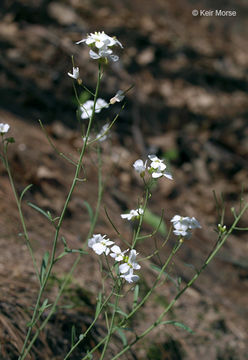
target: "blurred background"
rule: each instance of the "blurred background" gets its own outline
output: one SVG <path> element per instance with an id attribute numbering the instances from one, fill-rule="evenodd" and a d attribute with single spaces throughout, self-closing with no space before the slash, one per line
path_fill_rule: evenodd
<path id="1" fill-rule="evenodd" d="M 219 221 L 212 191 L 222 195 L 227 205 L 225 224 L 229 227 L 233 220 L 230 208 L 239 206 L 240 194 L 243 187 L 243 198 L 247 200 L 248 150 L 248 5 L 246 0 L 213 1 L 168 0 L 56 0 L 1 0 L 0 9 L 0 122 L 9 123 L 17 143 L 8 150 L 18 192 L 30 183 L 35 185 L 26 198 L 55 214 L 59 213 L 73 173 L 73 168 L 54 152 L 40 128 L 38 120 L 42 121 L 58 150 L 76 157 L 81 142 L 76 115 L 76 104 L 71 80 L 66 74 L 72 70 L 72 55 L 85 85 L 94 91 L 98 65 L 89 58 L 87 46 L 74 44 L 93 31 L 104 31 L 111 36 L 116 36 L 125 48 L 119 51 L 120 60 L 107 67 L 99 96 L 108 100 L 120 89 L 124 90 L 135 85 L 125 98 L 126 105 L 114 127 L 110 140 L 102 144 L 105 175 L 109 175 L 104 202 L 115 222 L 127 238 L 131 237 L 132 225 L 123 223 L 118 214 L 136 207 L 137 197 L 142 195 L 142 185 L 130 169 L 134 161 L 153 152 L 168 159 L 175 181 L 160 180 L 148 208 L 154 215 L 159 217 L 161 208 L 165 208 L 165 221 L 167 225 L 173 215 L 194 216 L 201 222 L 202 228 L 184 247 L 178 259 L 170 269 L 173 277 L 181 276 L 183 282 L 188 281 L 193 271 L 189 264 L 199 267 L 213 246 L 216 236 L 213 229 Z M 247 234 L 236 232 L 202 277 L 177 305 L 171 317 L 183 321 L 195 331 L 193 335 L 171 328 L 154 332 L 146 343 L 138 345 L 134 352 L 127 355 L 131 359 L 171 360 L 198 359 L 228 360 L 247 359 L 247 320 L 248 314 L 246 293 L 248 284 Z M 15 204 L 4 168 L 0 163 L 0 277 L 1 281 L 0 310 L 0 329 L 1 355 L 4 360 L 15 359 L 22 342 L 27 314 L 35 295 L 36 286 L 34 274 L 23 239 L 17 235 L 21 230 Z M 88 324 L 94 308 L 96 292 L 101 285 L 99 279 L 92 280 L 92 271 L 98 271 L 97 261 L 91 253 L 86 273 L 78 271 L 65 299 L 73 304 L 72 309 L 58 312 L 34 350 L 32 359 L 60 359 L 68 347 L 70 327 L 78 320 L 78 331 Z M 86 158 L 88 182 L 78 189 L 70 204 L 63 231 L 71 246 L 79 247 L 89 228 L 89 220 L 83 203 L 85 199 L 94 206 L 96 199 L 97 171 L 94 165 L 95 153 L 89 153 Z M 25 205 L 24 210 L 36 254 L 39 259 L 51 242 L 51 230 L 43 218 Z M 165 307 L 173 292 L 172 285 L 168 284 L 144 309 L 144 318 L 148 321 Z M 193 9 L 236 11 L 236 16 L 192 16 Z M 117 104 L 97 118 L 96 132 L 121 109 Z M 116 236 L 102 210 L 97 231 Z M 144 272 L 141 286 L 149 286 L 155 276 L 148 265 Z M 57 285 L 70 264 L 58 266 L 54 281 Z M 148 254 L 152 243 L 144 242 L 138 246 L 140 252 Z M 88 343 L 93 344 L 103 329 L 96 329 Z M 137 329 L 142 331 L 142 324 L 137 320 Z M 247 227 L 247 216 L 240 224 Z M 50 339 L 56 328 L 56 340 Z M 147 223 L 144 231 L 152 231 Z M 160 233 L 156 241 L 163 239 Z M 116 347 L 121 346 L 116 338 Z M 74 358 L 79 360 L 80 352 Z"/>

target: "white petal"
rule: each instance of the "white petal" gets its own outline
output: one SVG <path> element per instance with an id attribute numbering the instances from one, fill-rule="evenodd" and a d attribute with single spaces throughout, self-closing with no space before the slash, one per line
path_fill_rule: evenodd
<path id="1" fill-rule="evenodd" d="M 127 273 L 130 269 L 129 265 L 126 263 L 122 264 L 119 266 L 120 273 Z"/>
<path id="2" fill-rule="evenodd" d="M 92 247 L 95 252 L 99 255 L 100 255 L 106 251 L 106 246 L 100 243 L 97 243 L 92 246 Z"/>
<path id="3" fill-rule="evenodd" d="M 83 39 L 81 40 L 75 43 L 78 44 L 79 44 L 86 41 L 86 39 Z"/>
<path id="4" fill-rule="evenodd" d="M 111 55 L 109 56 L 113 62 L 115 62 L 119 60 L 119 56 L 115 55 Z"/>
<path id="5" fill-rule="evenodd" d="M 115 245 L 111 247 L 111 251 L 114 253 L 118 254 L 121 253 L 121 250 L 119 246 Z"/>
<path id="6" fill-rule="evenodd" d="M 152 175 L 153 178 L 158 178 L 162 176 L 163 174 L 159 172 L 153 172 Z"/>
<path id="7" fill-rule="evenodd" d="M 169 179 L 172 180 L 173 180 L 173 178 L 171 174 L 172 173 L 167 172 L 169 171 L 164 171 L 163 173 L 163 177 L 164 176 Z"/>
<path id="8" fill-rule="evenodd" d="M 90 49 L 89 54 L 92 59 L 99 59 L 100 57 L 97 53 L 92 50 L 91 51 Z"/>

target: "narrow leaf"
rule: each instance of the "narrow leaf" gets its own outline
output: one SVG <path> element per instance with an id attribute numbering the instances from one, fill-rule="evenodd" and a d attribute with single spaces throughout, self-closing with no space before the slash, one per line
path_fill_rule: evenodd
<path id="1" fill-rule="evenodd" d="M 45 276 L 48 263 L 49 257 L 49 253 L 50 252 L 46 251 L 43 257 L 41 264 L 40 274 L 40 278 L 41 284 L 43 283 Z"/>
<path id="2" fill-rule="evenodd" d="M 48 299 L 46 298 L 43 302 L 40 308 L 39 307 L 39 312 L 42 313 L 43 313 L 45 309 L 49 308 L 52 304 L 48 304 Z"/>
<path id="3" fill-rule="evenodd" d="M 191 328 L 184 324 L 177 321 L 172 320 L 170 321 L 164 321 L 159 324 L 165 325 L 169 325 L 170 324 L 181 328 L 192 334 L 194 334 L 194 332 Z"/>
<path id="4" fill-rule="evenodd" d="M 116 308 L 116 312 L 120 314 L 125 317 L 127 317 L 127 314 L 118 307 Z M 112 303 L 108 303 L 109 306 L 114 307 L 116 306 Z"/>
<path id="5" fill-rule="evenodd" d="M 161 217 L 153 213 L 148 209 L 146 209 L 143 216 L 143 220 L 155 230 L 159 232 L 162 236 L 165 236 L 167 232 L 166 226 L 165 223 Z"/>
<path id="6" fill-rule="evenodd" d="M 75 343 L 76 335 L 76 330 L 75 325 L 72 325 L 71 332 L 71 347 L 73 347 Z"/>
<path id="7" fill-rule="evenodd" d="M 20 197 L 19 201 L 21 202 L 24 195 L 33 185 L 34 184 L 29 184 L 29 185 L 25 187 L 20 196 Z"/>
<path id="8" fill-rule="evenodd" d="M 44 216 L 50 221 L 51 221 L 51 219 L 47 212 L 46 212 L 42 209 L 36 205 L 30 202 L 28 202 L 28 205 L 40 213 Z"/>
<path id="9" fill-rule="evenodd" d="M 163 272 L 166 277 L 177 286 L 178 286 L 178 285 L 177 281 L 173 278 L 164 270 Z M 161 272 L 162 269 L 158 266 L 154 264 L 149 265 L 151 266 L 151 268 L 159 272 Z"/>
<path id="10" fill-rule="evenodd" d="M 92 222 L 94 217 L 94 214 L 92 208 L 88 202 L 86 201 L 84 201 L 84 204 L 88 212 L 90 218 L 90 222 Z"/>
<path id="11" fill-rule="evenodd" d="M 127 339 L 122 329 L 122 328 L 117 327 L 116 329 L 122 341 L 124 348 L 127 344 Z"/>
<path id="12" fill-rule="evenodd" d="M 97 302 L 95 314 L 95 318 L 97 318 L 100 312 L 100 310 L 102 303 L 102 294 L 103 293 L 99 292 L 97 300 Z"/>
<path id="13" fill-rule="evenodd" d="M 137 283 L 134 290 L 134 295 L 133 304 L 132 308 L 134 309 L 136 307 L 138 300 L 139 290 L 139 286 Z"/>

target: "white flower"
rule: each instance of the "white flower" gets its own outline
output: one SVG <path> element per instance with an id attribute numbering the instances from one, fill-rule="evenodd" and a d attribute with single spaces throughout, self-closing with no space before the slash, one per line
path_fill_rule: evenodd
<path id="1" fill-rule="evenodd" d="M 2 136 L 5 132 L 6 134 L 10 128 L 9 124 L 5 123 L 0 123 L 0 133 Z"/>
<path id="2" fill-rule="evenodd" d="M 114 37 L 109 36 L 103 32 L 96 32 L 89 35 L 88 34 L 86 39 L 82 39 L 75 44 L 79 44 L 83 42 L 84 42 L 91 48 L 90 53 L 90 57 L 94 59 L 107 58 L 109 58 L 114 61 L 116 61 L 120 58 L 118 56 L 113 54 L 112 47 L 118 45 L 121 47 L 123 47 L 121 43 Z"/>
<path id="3" fill-rule="evenodd" d="M 69 76 L 74 79 L 76 80 L 79 79 L 79 67 L 73 67 L 73 71 L 72 74 L 68 72 L 68 76 Z"/>
<path id="4" fill-rule="evenodd" d="M 120 45 L 118 46 L 123 47 L 121 43 L 114 37 L 111 37 L 104 33 L 104 31 L 100 32 L 90 33 L 90 35 L 87 35 L 87 38 L 77 42 L 76 44 L 79 44 L 83 42 L 90 46 L 94 45 L 96 48 L 100 49 L 107 46 L 107 47 L 111 47 L 115 45 Z"/>
<path id="5" fill-rule="evenodd" d="M 124 98 L 125 96 L 123 91 L 121 90 L 119 90 L 114 97 L 110 99 L 110 104 L 112 104 L 112 105 L 116 103 L 117 102 L 121 102 Z"/>
<path id="6" fill-rule="evenodd" d="M 134 272 L 131 270 L 129 272 L 125 274 L 120 276 L 121 277 L 125 279 L 128 283 L 133 283 L 138 281 L 139 280 L 139 276 L 132 273 Z"/>
<path id="7" fill-rule="evenodd" d="M 166 166 L 163 162 L 163 160 L 159 159 L 157 156 L 153 155 L 148 155 L 148 157 L 151 161 L 150 167 L 147 169 L 152 173 L 152 177 L 155 178 L 159 178 L 163 176 L 172 180 L 173 179 L 171 174 L 167 169 L 166 171 Z"/>
<path id="8" fill-rule="evenodd" d="M 138 209 L 129 211 L 131 212 L 126 214 L 121 214 L 121 217 L 124 219 L 131 220 L 135 218 L 140 218 L 138 217 L 144 213 L 144 210 L 141 208 Z"/>
<path id="9" fill-rule="evenodd" d="M 101 51 L 100 49 L 98 53 L 92 50 L 90 50 L 89 54 L 92 59 L 109 58 L 113 61 L 115 62 L 119 60 L 119 57 L 117 55 L 111 54 L 114 52 L 110 49 L 104 48 Z"/>
<path id="10" fill-rule="evenodd" d="M 135 251 L 137 250 L 132 249 L 130 252 L 129 257 L 127 258 L 125 257 L 124 259 L 125 263 L 121 264 L 119 267 L 120 273 L 123 274 L 119 276 L 126 279 L 125 280 L 129 282 L 130 283 L 135 282 L 139 280 L 139 276 L 138 275 L 134 275 L 133 272 L 134 270 L 138 270 L 140 269 L 140 265 L 137 263 L 136 258 L 136 256 L 139 254 Z"/>
<path id="11" fill-rule="evenodd" d="M 87 100 L 80 108 L 82 112 L 81 117 L 82 119 L 86 119 L 91 117 L 92 115 L 94 105 L 94 101 L 92 100 Z M 102 109 L 102 108 L 106 108 L 109 106 L 108 104 L 104 99 L 98 98 L 96 102 L 95 111 L 95 113 L 99 113 Z"/>
<path id="12" fill-rule="evenodd" d="M 174 226 L 174 228 L 173 233 L 178 236 L 189 238 L 191 236 L 191 232 L 187 229 L 189 229 L 188 226 L 182 223 L 176 223 Z"/>
<path id="13" fill-rule="evenodd" d="M 96 139 L 99 139 L 100 142 L 104 141 L 108 138 L 109 134 L 107 133 L 108 127 L 109 129 L 109 124 L 107 123 L 104 125 L 103 125 L 102 129 L 100 131 L 97 135 Z"/>
<path id="14" fill-rule="evenodd" d="M 96 254 L 100 255 L 104 253 L 107 255 L 109 254 L 110 250 L 108 247 L 109 246 L 113 244 L 114 244 L 114 242 L 109 240 L 110 239 L 105 239 L 106 235 L 96 234 L 94 234 L 93 237 L 88 240 L 88 246 L 94 250 Z"/>
<path id="15" fill-rule="evenodd" d="M 108 108 L 109 106 L 109 105 L 104 99 L 100 98 L 98 98 L 96 102 L 96 107 L 95 111 L 98 113 L 104 108 Z"/>
<path id="16" fill-rule="evenodd" d="M 134 168 L 141 176 L 144 175 L 146 168 L 147 160 L 144 164 L 143 160 L 139 159 L 135 161 L 133 165 Z"/>
<path id="17" fill-rule="evenodd" d="M 177 215 L 175 215 L 171 220 L 171 221 L 173 224 L 174 229 L 173 232 L 175 235 L 189 238 L 191 235 L 191 234 L 190 230 L 193 229 L 197 228 L 201 228 L 201 226 L 199 222 L 194 218 L 196 217 L 189 218 L 191 217 L 184 217 Z"/>
<path id="18" fill-rule="evenodd" d="M 196 217 L 192 217 L 191 219 L 190 217 L 189 223 L 190 221 L 189 226 L 190 229 L 201 228 L 201 226 L 199 222 L 194 218 Z"/>
<path id="19" fill-rule="evenodd" d="M 115 245 L 111 248 L 112 253 L 110 253 L 110 256 L 114 258 L 116 262 L 117 261 L 123 261 L 125 257 L 125 253 L 128 252 L 128 249 L 123 252 L 121 250 L 119 246 Z"/>

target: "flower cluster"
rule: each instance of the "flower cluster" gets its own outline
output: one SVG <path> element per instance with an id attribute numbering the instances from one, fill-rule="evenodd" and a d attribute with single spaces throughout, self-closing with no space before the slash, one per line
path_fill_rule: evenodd
<path id="1" fill-rule="evenodd" d="M 104 31 L 101 32 L 97 32 L 88 34 L 86 39 L 82 39 L 75 44 L 79 44 L 84 42 L 91 48 L 89 53 L 91 58 L 94 59 L 109 59 L 115 62 L 118 61 L 119 57 L 113 53 L 112 47 L 118 45 L 122 48 L 123 47 L 121 43 L 114 37 L 111 37 L 106 34 L 105 35 Z"/>
<path id="2" fill-rule="evenodd" d="M 94 234 L 93 237 L 88 240 L 88 246 L 94 250 L 96 254 L 100 255 L 103 254 L 108 255 L 110 252 L 110 256 L 115 259 L 116 262 L 123 262 L 119 266 L 120 277 L 125 279 L 125 280 L 130 283 L 136 282 L 140 279 L 138 275 L 134 274 L 134 270 L 139 270 L 141 266 L 137 263 L 136 258 L 138 254 L 134 249 L 122 251 L 118 245 L 114 245 L 113 246 L 114 242 L 106 239 L 106 235 Z M 129 252 L 129 256 L 125 254 Z M 112 245 L 113 245 L 110 249 L 109 247 Z"/>
<path id="3" fill-rule="evenodd" d="M 142 208 L 138 208 L 140 209 L 132 210 L 130 212 L 126 214 L 121 214 L 121 217 L 124 219 L 131 220 L 135 219 L 139 219 L 140 215 L 141 215 L 145 212 L 144 211 Z"/>
<path id="4" fill-rule="evenodd" d="M 2 135 L 8 132 L 10 128 L 9 124 L 5 123 L 0 123 L 0 134 Z"/>
<path id="5" fill-rule="evenodd" d="M 90 118 L 92 116 L 94 105 L 94 101 L 92 100 L 88 100 L 80 107 L 81 113 L 81 118 L 84 119 Z M 109 106 L 109 105 L 104 99 L 98 98 L 96 101 L 95 109 L 95 113 L 99 113 L 103 108 L 108 108 Z"/>
<path id="6" fill-rule="evenodd" d="M 173 178 L 171 174 L 167 169 L 167 167 L 165 163 L 164 165 L 164 160 L 159 159 L 156 155 L 148 155 L 148 157 L 151 162 L 149 167 L 147 168 L 147 161 L 143 162 L 143 160 L 139 159 L 135 161 L 133 165 L 134 169 L 139 173 L 141 177 L 144 177 L 146 169 L 148 170 L 148 171 L 152 176 L 152 178 L 159 178 L 163 176 L 171 180 L 173 179 Z"/>
<path id="7" fill-rule="evenodd" d="M 191 217 L 183 217 L 179 215 L 175 215 L 171 220 L 172 223 L 174 228 L 173 233 L 178 236 L 183 237 L 189 238 L 191 235 L 191 229 L 200 228 L 201 228 L 201 226 L 199 222 L 194 218 L 196 217 L 189 218 Z"/>
<path id="8" fill-rule="evenodd" d="M 88 240 L 88 246 L 94 250 L 98 255 L 100 255 L 104 253 L 107 255 L 108 255 L 110 251 L 109 246 L 114 244 L 114 242 L 109 240 L 110 239 L 106 239 L 106 235 L 102 236 L 101 234 L 94 234 L 93 237 Z"/>

